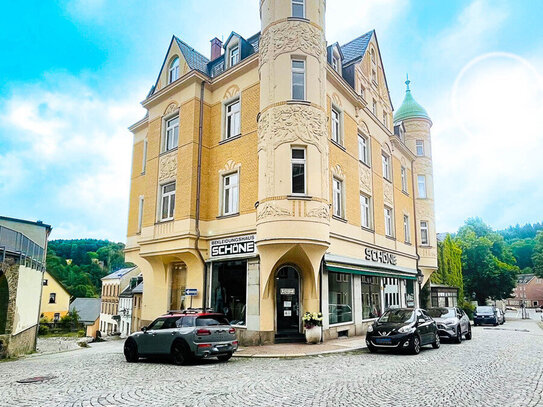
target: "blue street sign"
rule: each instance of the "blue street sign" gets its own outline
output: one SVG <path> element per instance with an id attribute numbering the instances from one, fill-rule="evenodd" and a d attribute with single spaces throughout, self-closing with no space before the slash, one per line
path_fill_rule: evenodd
<path id="1" fill-rule="evenodd" d="M 185 289 L 185 295 L 188 296 L 197 296 L 198 294 L 198 290 L 196 289 L 189 288 Z"/>

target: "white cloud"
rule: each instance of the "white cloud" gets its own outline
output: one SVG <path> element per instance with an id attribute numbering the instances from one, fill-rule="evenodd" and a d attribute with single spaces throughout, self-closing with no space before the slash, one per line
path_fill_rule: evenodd
<path id="1" fill-rule="evenodd" d="M 0 102 L 3 106 L 0 122 L 0 139 L 10 137 L 18 140 L 5 152 L 0 152 L 0 177 L 9 174 L 11 181 L 0 183 L 0 193 L 10 198 L 20 194 L 25 195 L 29 213 L 17 212 L 28 219 L 38 216 L 48 223 L 63 225 L 55 234 L 65 237 L 79 237 L 92 236 L 123 240 L 126 232 L 132 137 L 127 127 L 142 117 L 144 112 L 137 102 L 145 91 L 138 87 L 124 94 L 121 100 L 99 95 L 80 80 L 72 77 L 58 76 L 45 83 L 17 87 L 8 99 Z"/>

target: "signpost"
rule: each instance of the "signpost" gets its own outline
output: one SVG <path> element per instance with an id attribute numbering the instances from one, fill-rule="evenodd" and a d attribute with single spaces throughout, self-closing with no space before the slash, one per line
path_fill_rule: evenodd
<path id="1" fill-rule="evenodd" d="M 190 308 L 192 308 L 192 303 L 193 297 L 198 295 L 198 290 L 193 288 L 186 288 L 185 291 L 185 296 L 189 296 L 190 298 Z"/>

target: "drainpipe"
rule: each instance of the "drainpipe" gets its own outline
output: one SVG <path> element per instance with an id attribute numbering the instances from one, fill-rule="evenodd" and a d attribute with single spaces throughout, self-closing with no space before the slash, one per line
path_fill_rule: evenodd
<path id="1" fill-rule="evenodd" d="M 418 243 L 418 222 L 416 212 L 416 206 L 415 187 L 416 183 L 414 169 L 414 161 L 411 161 L 412 181 L 412 194 L 414 214 L 414 222 L 415 230 L 414 237 L 416 253 L 416 264 L 417 276 L 419 273 L 419 263 L 420 257 L 418 251 L 419 248 Z M 421 294 L 422 284 L 418 282 L 418 275 L 417 280 L 419 291 L 417 297 L 419 307 L 422 307 L 421 300 Z"/>
<path id="2" fill-rule="evenodd" d="M 206 309 L 207 283 L 207 267 L 204 259 L 199 247 L 199 240 L 201 235 L 200 230 L 200 214 L 201 192 L 201 178 L 202 156 L 203 126 L 204 90 L 205 92 L 205 81 L 201 81 L 200 101 L 198 147 L 197 179 L 196 204 L 196 213 L 195 226 L 196 234 L 195 249 L 203 265 L 203 273 L 202 308 Z"/>

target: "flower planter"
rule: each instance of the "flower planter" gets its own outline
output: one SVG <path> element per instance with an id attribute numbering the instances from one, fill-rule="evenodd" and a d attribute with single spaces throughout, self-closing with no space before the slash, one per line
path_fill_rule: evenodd
<path id="1" fill-rule="evenodd" d="M 314 326 L 308 329 L 306 328 L 305 334 L 306 338 L 306 342 L 312 344 L 316 344 L 320 342 L 322 333 L 322 327 L 320 326 Z"/>

